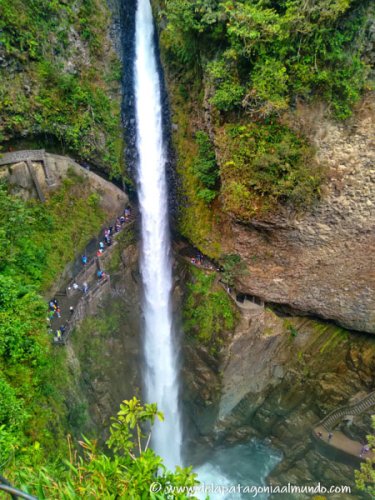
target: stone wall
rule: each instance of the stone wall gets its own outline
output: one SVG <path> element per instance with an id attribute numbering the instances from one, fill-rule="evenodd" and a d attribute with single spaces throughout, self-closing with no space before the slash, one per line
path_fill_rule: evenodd
<path id="1" fill-rule="evenodd" d="M 35 181 L 30 174 L 30 169 L 28 168 L 27 161 L 31 163 L 36 180 L 44 196 L 48 198 L 49 195 L 60 187 L 69 174 L 83 177 L 83 182 L 88 183 L 93 192 L 100 195 L 100 206 L 108 215 L 109 219 L 117 217 L 122 211 L 125 205 L 129 201 L 127 195 L 120 189 L 110 182 L 104 179 L 98 175 L 84 168 L 69 157 L 47 153 L 43 150 L 32 150 L 30 151 L 19 151 L 1 155 L 0 160 L 0 179 L 5 179 L 9 184 L 12 193 L 20 196 L 25 199 L 34 198 L 38 197 Z"/>

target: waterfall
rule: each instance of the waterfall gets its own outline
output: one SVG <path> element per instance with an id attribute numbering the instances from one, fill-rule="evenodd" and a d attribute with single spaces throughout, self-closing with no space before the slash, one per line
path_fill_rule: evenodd
<path id="1" fill-rule="evenodd" d="M 144 289 L 144 301 L 143 310 L 145 321 L 144 352 L 146 365 L 144 379 L 147 402 L 156 402 L 160 410 L 164 413 L 165 421 L 161 423 L 157 422 L 153 430 L 152 447 L 163 459 L 166 465 L 170 468 L 181 464 L 181 427 L 178 406 L 179 389 L 178 384 L 177 350 L 173 333 L 171 306 L 172 272 L 171 268 L 168 214 L 168 196 L 165 167 L 166 163 L 163 141 L 160 81 L 157 65 L 154 42 L 154 28 L 150 0 L 138 0 L 136 16 L 136 37 L 135 86 L 138 163 L 137 176 L 139 200 L 142 222 L 142 242 L 141 271 Z"/>

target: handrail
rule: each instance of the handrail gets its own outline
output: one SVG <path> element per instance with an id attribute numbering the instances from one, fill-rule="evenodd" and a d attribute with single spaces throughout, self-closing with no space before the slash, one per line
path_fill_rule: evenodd
<path id="1" fill-rule="evenodd" d="M 38 500 L 37 498 L 22 491 L 18 489 L 13 487 L 4 477 L 0 475 L 0 491 L 3 491 L 9 494 L 13 499 L 22 498 L 26 499 L 27 500 Z"/>
<path id="2" fill-rule="evenodd" d="M 357 402 L 350 405 L 343 406 L 336 409 L 331 412 L 320 421 L 318 425 L 321 425 L 329 431 L 328 427 L 332 427 L 335 422 L 345 415 L 347 415 L 351 412 L 358 415 L 375 404 L 375 391 L 374 391 L 367 395 Z"/>

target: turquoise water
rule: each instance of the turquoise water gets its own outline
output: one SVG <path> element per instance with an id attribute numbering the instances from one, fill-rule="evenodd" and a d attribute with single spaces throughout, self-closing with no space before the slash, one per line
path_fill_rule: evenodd
<path id="1" fill-rule="evenodd" d="M 196 468 L 195 470 L 201 483 L 202 491 L 196 493 L 199 499 L 204 499 L 208 496 L 212 500 L 236 500 L 254 498 L 261 500 L 266 500 L 269 495 L 259 492 L 255 497 L 253 487 L 266 485 L 265 479 L 281 459 L 281 454 L 275 450 L 256 440 L 253 440 L 245 444 L 238 445 L 231 447 L 221 447 L 213 451 L 206 463 Z"/>

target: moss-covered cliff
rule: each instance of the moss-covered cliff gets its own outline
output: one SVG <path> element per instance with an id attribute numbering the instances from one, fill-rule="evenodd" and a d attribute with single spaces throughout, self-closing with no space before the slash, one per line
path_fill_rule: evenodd
<path id="1" fill-rule="evenodd" d="M 0 0 L 0 142 L 10 141 L 11 147 L 17 147 L 17 141 L 28 139 L 28 144 L 44 145 L 50 143 L 54 148 L 71 151 L 81 159 L 90 161 L 110 171 L 113 175 L 121 173 L 123 140 L 120 125 L 120 87 L 121 67 L 109 35 L 111 17 L 106 3 L 100 0 L 49 1 L 41 0 L 37 2 Z"/>
<path id="2" fill-rule="evenodd" d="M 341 2 L 257 2 L 203 1 L 198 3 L 177 0 L 169 2 L 152 2 L 159 17 L 160 40 L 171 101 L 174 143 L 177 154 L 176 168 L 180 181 L 180 214 L 178 226 L 181 233 L 208 255 L 221 259 L 226 254 L 238 253 L 249 268 L 237 288 L 268 301 L 288 305 L 296 310 L 332 319 L 349 328 L 371 332 L 375 330 L 374 280 L 369 269 L 368 248 L 375 247 L 371 229 L 375 220 L 373 201 L 373 162 L 372 133 L 375 116 L 371 88 L 373 79 L 374 41 L 373 34 L 374 10 L 370 2 L 347 1 Z"/>

